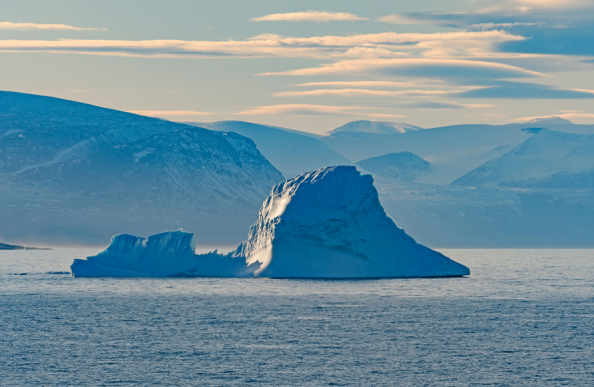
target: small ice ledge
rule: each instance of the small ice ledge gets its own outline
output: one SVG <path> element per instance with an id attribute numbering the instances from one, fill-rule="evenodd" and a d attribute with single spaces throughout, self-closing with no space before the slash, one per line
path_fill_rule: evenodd
<path id="1" fill-rule="evenodd" d="M 223 255 L 213 252 L 201 255 L 195 254 L 195 240 L 193 234 L 178 230 L 141 238 L 128 235 L 118 235 L 113 237 L 110 245 L 98 255 L 75 261 L 71 267 L 75 277 L 165 277 L 178 276 L 303 278 L 385 278 L 448 277 L 470 275 L 469 269 L 437 252 L 417 243 L 388 217 L 380 203 L 371 175 L 362 175 L 351 165 L 326 168 L 303 174 L 276 186 L 261 207 L 258 221 L 250 228 L 248 238 L 229 254 Z"/>
<path id="2" fill-rule="evenodd" d="M 186 276 L 235 277 L 249 276 L 245 260 L 234 259 L 229 255 L 220 255 L 216 251 L 205 254 L 195 254 L 196 244 L 194 235 L 180 230 L 152 235 L 146 238 L 123 234 L 112 237 L 110 245 L 97 255 L 89 257 L 85 260 L 76 259 L 71 266 L 73 276 L 78 277 L 165 277 Z"/>

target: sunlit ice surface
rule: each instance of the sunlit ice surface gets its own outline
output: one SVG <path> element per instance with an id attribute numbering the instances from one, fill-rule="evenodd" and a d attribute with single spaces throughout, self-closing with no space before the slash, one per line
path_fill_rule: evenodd
<path id="1" fill-rule="evenodd" d="M 359 280 L 301 280 L 182 278 L 147 279 L 72 278 L 68 273 L 71 260 L 98 252 L 87 250 L 18 251 L 0 252 L 0 324 L 3 328 L 0 343 L 0 379 L 5 386 L 36 385 L 244 385 L 249 382 L 265 385 L 395 385 L 465 385 L 471 383 L 513 385 L 587 385 L 592 380 L 591 365 L 594 355 L 592 316 L 594 312 L 594 250 L 439 250 L 446 255 L 471 268 L 473 274 L 464 278 Z"/>

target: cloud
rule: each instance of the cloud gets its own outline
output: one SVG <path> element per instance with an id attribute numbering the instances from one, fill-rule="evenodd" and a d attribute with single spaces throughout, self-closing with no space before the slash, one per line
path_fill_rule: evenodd
<path id="1" fill-rule="evenodd" d="M 273 93 L 273 96 L 280 97 L 293 97 L 316 96 L 321 96 L 328 95 L 344 97 L 366 96 L 385 97 L 429 97 L 439 95 L 452 95 L 461 93 L 472 88 L 469 87 L 464 90 L 414 90 L 392 91 L 380 90 L 358 89 L 324 89 L 301 91 L 294 91 Z"/>
<path id="2" fill-rule="evenodd" d="M 145 110 L 133 110 L 127 112 L 131 113 L 144 116 L 155 117 L 171 117 L 192 116 L 202 116 L 214 114 L 210 112 L 186 111 L 167 111 Z"/>
<path id="3" fill-rule="evenodd" d="M 566 0 L 549 1 L 545 0 L 508 0 L 506 1 L 494 1 L 492 5 L 467 12 L 451 13 L 427 12 L 417 12 L 383 16 L 377 20 L 384 22 L 402 24 L 428 24 L 468 30 L 478 30 L 504 29 L 529 39 L 498 43 L 493 47 L 493 51 L 507 54 L 582 55 L 594 55 L 594 26 L 592 22 L 594 15 L 594 1 Z"/>
<path id="4" fill-rule="evenodd" d="M 380 108 L 349 106 L 334 106 L 322 105 L 300 104 L 288 104 L 286 105 L 274 105 L 251 108 L 234 114 L 241 115 L 276 115 L 280 114 L 285 115 L 324 115 L 347 116 L 363 116 L 381 118 L 402 118 L 407 116 L 388 113 L 382 113 Z"/>
<path id="5" fill-rule="evenodd" d="M 418 77 L 433 78 L 476 78 L 497 79 L 535 77 L 545 77 L 545 74 L 505 64 L 491 62 L 451 59 L 403 58 L 399 59 L 355 60 L 346 60 L 324 65 L 319 67 L 279 72 L 264 73 L 259 75 L 278 75 L 301 76 L 330 75 L 372 75 Z"/>
<path id="6" fill-rule="evenodd" d="M 474 31 L 469 32 L 435 33 L 431 34 L 386 32 L 382 33 L 341 36 L 317 36 L 305 38 L 295 38 L 272 34 L 262 34 L 246 40 L 204 41 L 158 40 L 133 41 L 119 40 L 76 40 L 72 39 L 52 40 L 0 40 L 0 52 L 38 52 L 120 56 L 171 58 L 195 57 L 206 58 L 222 58 L 227 57 L 250 58 L 301 58 L 336 59 L 356 57 L 389 58 L 417 55 L 428 57 L 488 57 L 496 44 L 526 39 L 521 36 L 513 35 L 504 31 Z"/>
<path id="7" fill-rule="evenodd" d="M 368 18 L 360 17 L 351 13 L 337 12 L 313 11 L 306 11 L 304 12 L 280 13 L 268 15 L 251 19 L 251 21 L 261 22 L 262 21 L 278 21 L 301 22 L 324 22 L 326 23 L 330 21 L 353 21 L 368 20 Z"/>
<path id="8" fill-rule="evenodd" d="M 419 17 L 410 17 L 404 14 L 392 14 L 381 17 L 375 20 L 380 22 L 396 24 L 407 25 L 430 24 L 437 24 L 438 22 L 430 18 L 426 19 Z"/>
<path id="9" fill-rule="evenodd" d="M 508 28 L 520 26 L 533 26 L 539 24 L 537 23 L 527 23 L 523 22 L 505 23 L 497 23 L 487 22 L 489 23 L 485 23 L 473 24 L 469 26 L 468 27 L 472 29 L 477 29 L 486 30 L 498 28 Z"/>
<path id="10" fill-rule="evenodd" d="M 48 30 L 73 31 L 91 31 L 95 30 L 104 31 L 108 30 L 104 28 L 85 28 L 77 27 L 61 24 L 47 24 L 25 23 L 0 22 L 0 30 Z"/>
<path id="11" fill-rule="evenodd" d="M 408 102 L 396 104 L 395 106 L 400 107 L 406 108 L 427 109 L 454 109 L 477 108 L 486 108 L 495 107 L 495 105 L 485 104 L 464 104 L 452 102 L 444 101 L 416 101 L 412 102 Z"/>
<path id="12" fill-rule="evenodd" d="M 308 87 L 315 87 L 324 86 L 333 87 L 331 86 L 340 87 L 393 87 L 400 88 L 415 87 L 427 85 L 442 85 L 444 81 L 438 80 L 419 80 L 417 81 L 339 81 L 317 82 L 313 82 L 298 84 L 293 86 Z"/>
<path id="13" fill-rule="evenodd" d="M 587 99 L 594 98 L 594 91 L 581 89 L 566 89 L 545 85 L 520 82 L 496 82 L 494 87 L 489 87 L 477 88 L 459 93 L 455 97 L 464 98 L 483 98 L 498 99 L 502 98 L 509 99 Z"/>

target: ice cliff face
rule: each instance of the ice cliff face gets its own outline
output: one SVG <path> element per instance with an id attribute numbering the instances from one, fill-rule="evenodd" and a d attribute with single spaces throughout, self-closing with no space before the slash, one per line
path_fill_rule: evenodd
<path id="1" fill-rule="evenodd" d="M 248 264 L 261 263 L 255 275 L 274 277 L 325 277 L 329 278 L 352 277 L 427 277 L 468 275 L 469 269 L 426 247 L 418 244 L 393 222 L 385 213 L 380 203 L 370 175 L 362 175 L 352 166 L 339 166 L 326 168 L 304 174 L 276 186 L 264 203 L 260 211 L 258 222 L 251 227 L 247 240 L 240 245 L 232 255 L 245 257 Z"/>
<path id="2" fill-rule="evenodd" d="M 362 175 L 352 166 L 338 166 L 325 168 L 304 174 L 275 186 L 261 208 L 258 221 L 250 228 L 248 239 L 239 245 L 235 251 L 225 256 L 216 254 L 194 255 L 195 243 L 192 235 L 181 231 L 158 234 L 146 239 L 124 235 L 114 237 L 110 246 L 97 256 L 75 261 L 71 268 L 74 276 L 160 276 L 182 275 L 205 276 L 259 276 L 281 278 L 332 278 L 441 277 L 469 275 L 469 269 L 426 247 L 418 244 L 393 222 L 385 213 L 380 203 L 370 175 Z"/>

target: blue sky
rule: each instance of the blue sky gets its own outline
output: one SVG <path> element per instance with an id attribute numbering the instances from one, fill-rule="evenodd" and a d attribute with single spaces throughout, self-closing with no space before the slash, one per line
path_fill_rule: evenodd
<path id="1" fill-rule="evenodd" d="M 506 123 L 535 117 L 557 115 L 581 124 L 594 122 L 594 2 L 577 0 L 419 1 L 271 1 L 110 1 L 4 0 L 0 23 L 1 89 L 54 96 L 117 109 L 183 121 L 246 120 L 321 133 L 355 119 L 399 121 L 425 127 L 467 123 Z"/>

